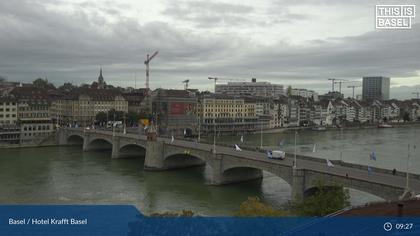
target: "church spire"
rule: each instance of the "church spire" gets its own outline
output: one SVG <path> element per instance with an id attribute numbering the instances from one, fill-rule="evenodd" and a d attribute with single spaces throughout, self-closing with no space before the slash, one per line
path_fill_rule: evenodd
<path id="1" fill-rule="evenodd" d="M 99 89 L 103 89 L 105 88 L 105 84 L 104 79 L 102 73 L 102 68 L 100 68 L 100 73 L 98 79 L 98 87 Z"/>

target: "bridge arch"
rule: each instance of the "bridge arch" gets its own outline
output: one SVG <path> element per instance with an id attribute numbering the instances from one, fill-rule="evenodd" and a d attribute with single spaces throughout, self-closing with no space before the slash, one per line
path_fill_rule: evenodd
<path id="1" fill-rule="evenodd" d="M 90 150 L 105 150 L 112 149 L 112 142 L 110 139 L 102 138 L 95 138 L 88 141 L 86 148 L 85 146 L 85 150 L 89 151 Z"/>
<path id="2" fill-rule="evenodd" d="M 119 157 L 136 157 L 141 156 L 139 157 L 144 157 L 146 152 L 146 148 L 142 145 L 135 143 L 129 143 L 124 145 L 119 148 L 118 153 Z"/>
<path id="3" fill-rule="evenodd" d="M 312 171 L 308 171 L 305 175 L 305 187 L 304 194 L 308 191 L 312 191 L 317 188 L 317 181 L 322 180 L 326 186 L 341 186 L 345 188 L 352 189 L 362 192 L 367 193 L 386 200 L 395 200 L 404 193 L 404 189 L 397 190 L 393 187 L 385 186 L 372 183 L 365 181 L 339 176 L 328 176 L 324 174 L 318 173 Z"/>
<path id="4" fill-rule="evenodd" d="M 201 166 L 206 165 L 206 159 L 200 156 L 201 155 L 191 154 L 187 151 L 183 152 L 185 153 L 180 152 L 174 153 L 168 154 L 170 155 L 165 156 L 163 163 L 165 168 L 170 169 L 177 168 L 181 168 L 197 166 Z"/>
<path id="5" fill-rule="evenodd" d="M 76 134 L 72 134 L 68 136 L 66 140 L 68 144 L 73 145 L 83 145 L 84 139 L 84 137 L 80 135 Z"/>
<path id="6" fill-rule="evenodd" d="M 284 170 L 276 171 L 276 170 L 257 167 L 249 166 L 238 166 L 230 167 L 226 169 L 223 170 L 222 175 L 222 179 L 232 177 L 236 175 L 239 179 L 244 179 L 237 175 L 246 175 L 248 174 L 255 177 L 254 179 L 257 178 L 261 178 L 257 176 L 259 175 L 262 177 L 262 172 L 265 171 L 285 181 L 288 185 L 292 186 L 292 174 L 286 167 Z"/>

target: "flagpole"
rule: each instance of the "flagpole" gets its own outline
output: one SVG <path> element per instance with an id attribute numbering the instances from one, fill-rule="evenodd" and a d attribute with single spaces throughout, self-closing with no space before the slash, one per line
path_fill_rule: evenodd
<path id="1" fill-rule="evenodd" d="M 406 177 L 406 191 L 410 190 L 409 189 L 409 169 L 410 153 L 410 144 L 408 144 L 407 162 Z"/>
<path id="2" fill-rule="evenodd" d="M 297 150 L 296 146 L 297 144 L 297 131 L 295 131 L 294 146 L 294 163 L 293 168 L 297 169 L 295 168 L 297 167 L 296 162 L 297 157 L 296 159 L 296 157 L 297 153 L 296 155 Z"/>
<path id="3" fill-rule="evenodd" d="M 262 122 L 261 120 L 260 127 L 260 147 L 261 151 L 263 147 L 263 139 L 262 126 Z"/>
<path id="4" fill-rule="evenodd" d="M 341 127 L 340 132 L 340 140 L 341 144 L 340 151 L 340 160 L 342 164 L 343 161 L 343 157 L 342 159 L 343 155 L 343 142 L 342 138 L 343 130 Z"/>

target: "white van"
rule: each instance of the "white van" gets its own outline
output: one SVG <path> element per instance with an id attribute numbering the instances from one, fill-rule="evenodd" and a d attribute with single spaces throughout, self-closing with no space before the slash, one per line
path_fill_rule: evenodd
<path id="1" fill-rule="evenodd" d="M 283 151 L 278 150 L 275 150 L 271 151 L 267 151 L 267 157 L 271 159 L 281 159 L 281 160 L 285 159 L 286 153 Z"/>

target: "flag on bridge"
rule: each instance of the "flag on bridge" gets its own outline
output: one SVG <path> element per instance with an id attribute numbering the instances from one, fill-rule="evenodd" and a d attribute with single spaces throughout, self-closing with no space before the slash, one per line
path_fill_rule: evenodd
<path id="1" fill-rule="evenodd" d="M 327 165 L 329 167 L 334 167 L 334 165 L 330 160 L 326 159 Z"/>
<path id="2" fill-rule="evenodd" d="M 171 139 L 171 143 L 175 142 L 174 141 L 174 136 L 172 135 Z"/>
<path id="3" fill-rule="evenodd" d="M 279 142 L 279 146 L 283 146 L 285 143 L 285 141 L 284 140 L 280 140 Z"/>
<path id="4" fill-rule="evenodd" d="M 376 160 L 376 154 L 373 152 L 369 155 L 371 160 Z"/>
<path id="5" fill-rule="evenodd" d="M 242 150 L 236 143 L 235 145 L 235 150 L 238 151 L 242 151 Z"/>
<path id="6" fill-rule="evenodd" d="M 369 165 L 368 168 L 368 174 L 370 177 L 373 173 L 373 171 L 371 167 Z"/>
<path id="7" fill-rule="evenodd" d="M 242 144 L 244 141 L 243 135 L 242 134 L 240 140 Z"/>

